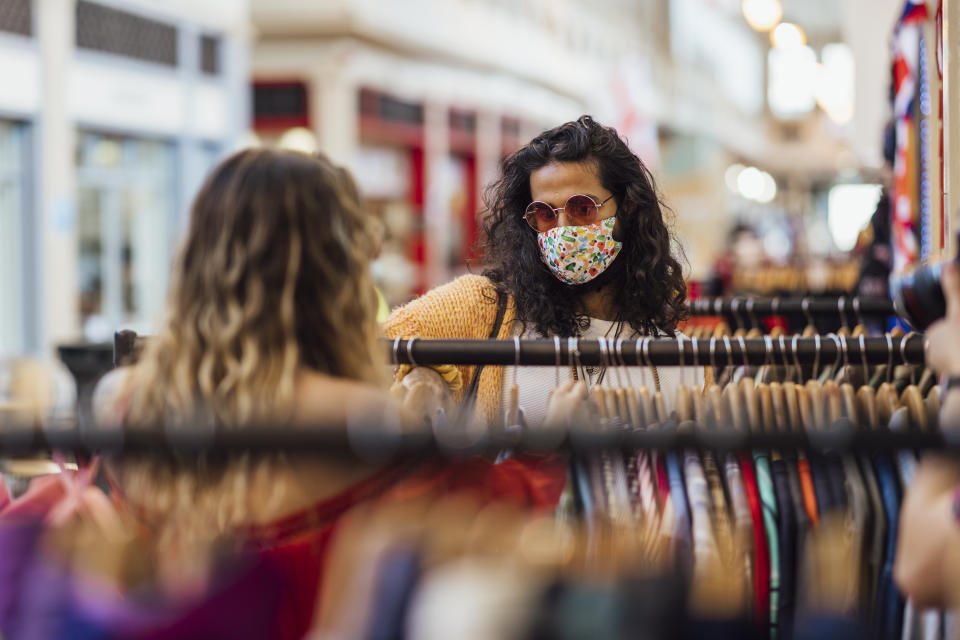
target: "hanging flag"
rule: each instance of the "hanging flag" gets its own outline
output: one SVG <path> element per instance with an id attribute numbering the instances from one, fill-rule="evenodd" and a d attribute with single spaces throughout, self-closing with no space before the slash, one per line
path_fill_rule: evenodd
<path id="1" fill-rule="evenodd" d="M 900 273 L 915 263 L 920 255 L 917 231 L 920 203 L 918 181 L 920 163 L 915 111 L 919 80 L 922 72 L 920 46 L 923 22 L 930 19 L 925 0 L 907 0 L 895 28 L 892 40 L 892 67 L 894 87 L 893 104 L 895 123 L 895 143 L 892 214 L 893 273 Z"/>

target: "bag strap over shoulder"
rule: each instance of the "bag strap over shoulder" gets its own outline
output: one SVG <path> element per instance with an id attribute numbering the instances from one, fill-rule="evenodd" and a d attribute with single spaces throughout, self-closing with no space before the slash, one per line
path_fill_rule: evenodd
<path id="1" fill-rule="evenodd" d="M 507 296 L 499 290 L 497 292 L 497 313 L 490 333 L 487 339 L 496 339 L 501 329 L 507 305 Z M 465 409 L 471 406 L 475 400 L 481 372 L 483 371 L 484 365 L 477 365 L 464 399 L 463 406 Z"/>

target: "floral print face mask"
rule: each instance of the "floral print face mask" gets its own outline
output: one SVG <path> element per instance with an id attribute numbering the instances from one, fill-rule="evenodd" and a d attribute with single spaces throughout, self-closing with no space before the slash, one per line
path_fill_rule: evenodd
<path id="1" fill-rule="evenodd" d="M 581 284 L 591 281 L 608 267 L 617 256 L 622 247 L 622 243 L 614 240 L 612 234 L 616 219 L 611 217 L 590 225 L 557 227 L 545 232 L 537 233 L 542 259 L 558 279 L 567 284 Z"/>

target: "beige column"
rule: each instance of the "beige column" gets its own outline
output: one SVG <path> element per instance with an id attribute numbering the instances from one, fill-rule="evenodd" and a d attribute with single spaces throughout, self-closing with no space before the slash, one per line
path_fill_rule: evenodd
<path id="1" fill-rule="evenodd" d="M 41 272 L 41 342 L 49 351 L 60 343 L 77 339 L 81 336 L 78 303 L 76 212 L 74 151 L 76 131 L 68 112 L 68 81 L 75 40 L 75 0 L 39 0 L 35 3 L 37 34 L 42 63 L 41 72 L 42 101 L 38 120 L 37 155 L 38 179 L 35 184 L 42 226 L 41 255 L 38 261 Z"/>
<path id="2" fill-rule="evenodd" d="M 485 189 L 497 177 L 502 146 L 502 135 L 500 114 L 492 111 L 482 110 L 477 113 L 476 136 L 476 153 L 477 169 L 476 173 L 477 191 L 479 198 L 478 206 L 481 210 L 483 206 L 482 200 Z"/>
<path id="3" fill-rule="evenodd" d="M 335 162 L 351 167 L 359 144 L 358 88 L 344 69 L 331 66 L 324 66 L 313 75 L 309 83 L 309 111 L 311 126 L 317 137 L 318 149 L 329 156 Z"/>
<path id="4" fill-rule="evenodd" d="M 449 107 L 444 103 L 428 100 L 424 105 L 424 130 L 425 188 L 424 223 L 425 249 L 426 253 L 425 268 L 426 285 L 433 288 L 449 279 L 449 262 L 451 239 L 451 213 L 449 209 L 451 188 L 448 166 L 449 144 Z"/>

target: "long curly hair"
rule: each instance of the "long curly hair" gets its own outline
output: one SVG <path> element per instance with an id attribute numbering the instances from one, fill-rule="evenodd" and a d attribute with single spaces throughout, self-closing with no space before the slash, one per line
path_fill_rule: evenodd
<path id="1" fill-rule="evenodd" d="M 373 240 L 350 176 L 323 157 L 276 150 L 243 150 L 216 166 L 194 200 L 186 241 L 173 270 L 164 331 L 151 340 L 135 370 L 132 400 L 128 419 L 137 422 L 193 418 L 199 409 L 222 425 L 233 426 L 268 417 L 273 420 L 290 411 L 296 371 L 300 366 L 334 376 L 369 382 L 382 382 L 375 318 L 376 296 L 369 269 Z"/>
<path id="2" fill-rule="evenodd" d="M 350 175 L 323 157 L 278 150 L 244 150 L 224 161 L 212 171 L 194 200 L 187 237 L 173 269 L 164 329 L 150 341 L 128 377 L 123 397 L 130 398 L 124 422 L 128 427 L 237 428 L 259 423 L 283 425 L 294 419 L 297 374 L 304 369 L 363 382 L 385 385 L 386 363 L 377 342 L 376 295 L 369 268 L 374 242 Z M 160 548 L 183 550 L 184 540 L 209 541 L 244 522 L 252 510 L 249 488 L 256 479 L 275 478 L 273 500 L 281 497 L 286 487 L 279 477 L 290 465 L 282 455 L 237 453 L 203 460 L 130 459 L 117 464 L 117 475 L 126 497 L 147 512 L 164 514 L 157 532 Z"/>
<path id="3" fill-rule="evenodd" d="M 613 128 L 603 126 L 585 114 L 580 118 L 544 132 L 502 162 L 500 176 L 487 190 L 484 198 L 486 211 L 481 222 L 485 270 L 483 274 L 495 283 L 501 293 L 512 295 L 515 301 L 518 319 L 544 335 L 579 336 L 588 322 L 579 305 L 579 295 L 611 285 L 619 321 L 637 331 L 654 335 L 673 332 L 679 321 L 685 318 L 686 287 L 680 263 L 672 254 L 672 237 L 663 215 L 664 209 L 651 173 Z M 617 204 L 617 225 L 614 236 L 623 242 L 622 250 L 606 271 L 592 281 L 582 285 L 567 285 L 557 280 L 542 260 L 536 233 L 524 220 L 524 210 L 531 200 L 530 176 L 533 171 L 553 162 L 591 162 L 595 164 L 602 184 L 614 197 Z"/>

